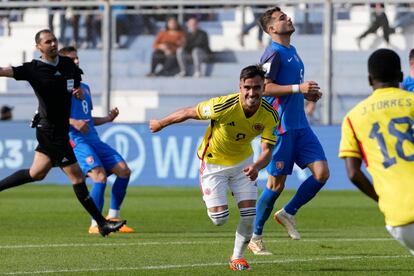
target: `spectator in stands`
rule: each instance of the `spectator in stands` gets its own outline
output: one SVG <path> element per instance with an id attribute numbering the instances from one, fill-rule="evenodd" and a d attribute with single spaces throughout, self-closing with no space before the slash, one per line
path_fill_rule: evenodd
<path id="1" fill-rule="evenodd" d="M 376 34 L 377 30 L 382 27 L 383 33 L 383 37 L 388 46 L 389 44 L 389 36 L 391 32 L 388 19 L 386 14 L 385 11 L 385 5 L 382 3 L 373 3 L 375 4 L 370 4 L 371 9 L 372 9 L 371 13 L 370 24 L 367 30 L 363 32 L 360 36 L 357 37 L 357 44 L 360 49 L 361 45 L 361 40 L 367 36 L 369 34 Z"/>
<path id="2" fill-rule="evenodd" d="M 79 9 L 81 8 L 69 8 L 67 9 L 67 13 L 66 15 L 69 23 L 71 24 L 72 28 L 72 37 L 70 43 L 70 44 L 76 46 L 74 47 L 79 47 L 80 40 L 79 39 L 79 26 L 80 16 Z"/>
<path id="3" fill-rule="evenodd" d="M 3 35 L 8 36 L 10 36 L 11 33 L 10 28 L 10 9 L 8 8 L 0 8 L 0 24 L 4 24 L 3 25 L 5 28 L 4 32 L 3 30 Z"/>
<path id="4" fill-rule="evenodd" d="M 112 9 L 114 14 L 116 30 L 114 48 L 125 48 L 127 44 L 122 44 L 121 41 L 121 35 L 128 34 L 128 26 L 130 22 L 129 17 L 130 16 L 126 13 L 127 7 L 128 6 L 122 5 L 114 5 Z"/>
<path id="5" fill-rule="evenodd" d="M 49 7 L 48 12 L 48 24 L 49 28 L 53 33 L 54 31 L 54 23 L 53 25 L 54 17 L 55 15 L 59 15 L 59 42 L 62 43 L 66 43 L 65 39 L 66 21 L 65 15 L 66 11 L 66 8 L 62 7 Z M 50 2 L 59 2 L 62 0 L 50 0 Z"/>
<path id="6" fill-rule="evenodd" d="M 244 36 L 249 34 L 250 30 L 257 26 L 258 27 L 257 42 L 258 47 L 261 48 L 263 47 L 263 31 L 258 22 L 262 13 L 263 12 L 259 10 L 262 9 L 266 9 L 267 7 L 268 6 L 260 5 L 253 5 L 252 7 L 253 11 L 254 19 L 253 21 L 247 24 L 243 24 L 242 31 L 239 37 L 239 42 L 242 47 L 244 47 Z"/>
<path id="7" fill-rule="evenodd" d="M 409 54 L 409 61 L 410 71 L 409 75 L 405 78 L 401 84 L 401 88 L 408 91 L 413 92 L 414 92 L 414 49 L 411 49 L 411 50 Z"/>
<path id="8" fill-rule="evenodd" d="M 202 75 L 201 65 L 202 61 L 206 61 L 211 54 L 211 50 L 209 46 L 209 41 L 208 34 L 204 31 L 199 28 L 198 20 L 194 17 L 187 20 L 187 25 L 188 29 L 185 38 L 185 42 L 183 46 L 177 49 L 177 58 L 180 69 L 179 76 L 183 77 L 186 76 L 188 62 L 189 60 L 189 56 L 191 56 L 194 66 L 194 70 L 193 77 L 201 77 Z"/>
<path id="9" fill-rule="evenodd" d="M 102 16 L 102 13 L 98 14 L 96 14 L 90 13 L 92 14 L 87 14 L 85 18 L 86 34 L 86 41 L 84 49 L 85 48 L 93 48 L 100 47 L 101 41 Z"/>
<path id="10" fill-rule="evenodd" d="M 414 4 L 402 3 L 404 4 L 398 4 L 397 7 L 398 12 L 396 14 L 394 22 L 394 26 L 390 29 L 394 32 L 400 28 L 402 32 L 409 26 L 414 24 L 414 11 L 411 11 L 410 8 L 414 8 Z"/>
<path id="11" fill-rule="evenodd" d="M 5 105 L 3 105 L 1 109 L 0 120 L 4 121 L 8 120 L 12 120 L 12 110 L 13 108 L 9 106 Z"/>
<path id="12" fill-rule="evenodd" d="M 151 71 L 146 76 L 172 76 L 176 74 L 179 70 L 176 56 L 176 52 L 178 48 L 183 46 L 185 39 L 185 35 L 177 21 L 174 17 L 168 17 L 165 29 L 158 33 L 153 44 L 154 51 L 152 55 L 151 67 Z M 162 69 L 156 72 L 158 64 L 162 66 Z"/>

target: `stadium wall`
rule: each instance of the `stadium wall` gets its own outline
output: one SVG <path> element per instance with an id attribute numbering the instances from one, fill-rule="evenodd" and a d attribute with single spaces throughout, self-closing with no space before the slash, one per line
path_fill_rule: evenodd
<path id="1" fill-rule="evenodd" d="M 131 185 L 148 186 L 199 186 L 198 171 L 199 161 L 196 155 L 196 150 L 203 136 L 207 124 L 197 123 L 198 124 L 189 123 L 167 127 L 161 133 L 151 134 L 147 124 L 112 124 L 100 126 L 98 130 L 103 140 L 120 152 L 127 162 L 132 170 Z M 5 177 L 18 169 L 27 168 L 31 165 L 36 144 L 34 129 L 29 128 L 27 123 L 21 122 L 1 122 L 0 127 L 0 179 Z M 343 161 L 337 157 L 340 135 L 340 126 L 314 126 L 314 130 L 324 147 L 330 165 L 331 177 L 324 189 L 354 189 L 353 185 L 348 181 Z M 309 174 L 308 170 L 302 170 L 296 167 L 292 176 L 288 178 L 286 189 L 295 189 Z M 69 184 L 66 176 L 58 169 L 53 169 L 42 183 Z M 259 177 L 259 186 L 263 188 L 266 182 L 267 173 L 263 170 Z M 256 152 L 260 150 L 260 139 L 256 139 L 253 144 Z"/>

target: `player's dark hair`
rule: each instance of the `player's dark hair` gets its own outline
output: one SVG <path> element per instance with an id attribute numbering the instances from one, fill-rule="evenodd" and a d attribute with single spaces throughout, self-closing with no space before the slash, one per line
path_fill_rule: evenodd
<path id="1" fill-rule="evenodd" d="M 240 75 L 240 80 L 244 80 L 249 78 L 253 78 L 257 76 L 260 76 L 263 80 L 265 77 L 265 72 L 262 67 L 261 65 L 251 65 L 242 69 Z"/>
<path id="2" fill-rule="evenodd" d="M 60 54 L 58 55 L 65 55 L 72 52 L 77 52 L 77 49 L 73 46 L 66 46 L 68 47 L 64 47 L 60 49 L 58 53 Z"/>
<path id="3" fill-rule="evenodd" d="M 38 44 L 40 43 L 41 39 L 40 37 L 42 33 L 48 33 L 53 34 L 53 32 L 51 30 L 47 29 L 43 29 L 39 31 L 38 31 L 35 36 L 35 43 Z"/>
<path id="4" fill-rule="evenodd" d="M 270 24 L 271 24 L 273 20 L 272 15 L 275 12 L 280 12 L 281 10 L 280 8 L 276 6 L 265 11 L 262 15 L 259 20 L 260 27 L 262 28 L 264 32 L 268 33 L 267 29 Z"/>
<path id="5" fill-rule="evenodd" d="M 410 50 L 409 55 L 409 60 L 414 60 L 414 48 Z"/>
<path id="6" fill-rule="evenodd" d="M 392 50 L 388 49 L 379 49 L 372 53 L 368 60 L 368 71 L 371 78 L 378 81 L 383 82 L 392 82 L 399 81 L 401 74 L 401 65 L 400 58 L 396 52 Z"/>

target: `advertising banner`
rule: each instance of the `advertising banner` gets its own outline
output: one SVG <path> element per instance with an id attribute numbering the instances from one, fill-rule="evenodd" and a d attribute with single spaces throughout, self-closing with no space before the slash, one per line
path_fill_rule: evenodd
<path id="1" fill-rule="evenodd" d="M 197 124 L 189 123 L 170 126 L 155 134 L 150 133 L 147 124 L 119 124 L 113 123 L 97 127 L 102 140 L 112 146 L 124 157 L 132 172 L 130 185 L 183 186 L 199 186 L 198 178 L 199 160 L 196 154 L 196 150 L 202 138 L 207 125 L 202 123 Z M 18 122 L 1 122 L 0 127 L 0 179 L 5 177 L 17 170 L 30 167 L 37 142 L 35 138 L 35 130 L 28 127 L 28 123 Z M 329 164 L 331 175 L 325 189 L 355 189 L 347 178 L 344 163 L 337 156 L 340 137 L 340 126 L 318 126 L 312 128 L 323 145 Z M 287 180 L 286 189 L 294 189 L 310 175 L 309 169 L 302 170 L 296 166 L 293 173 Z M 59 168 L 54 167 L 42 183 L 70 184 L 68 180 Z M 267 171 L 263 169 L 259 176 L 259 186 L 263 187 L 266 183 Z M 256 138 L 253 145 L 256 156 L 260 149 L 260 139 Z M 109 181 L 113 181 L 113 177 L 109 177 Z"/>

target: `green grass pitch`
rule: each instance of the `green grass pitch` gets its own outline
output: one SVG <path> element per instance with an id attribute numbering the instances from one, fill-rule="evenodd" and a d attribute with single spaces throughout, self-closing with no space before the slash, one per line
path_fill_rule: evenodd
<path id="1" fill-rule="evenodd" d="M 228 268 L 227 260 L 232 252 L 235 228 L 238 220 L 238 213 L 230 197 L 230 222 L 218 228 L 209 221 L 198 188 L 130 187 L 122 211 L 123 217 L 138 231 L 133 234 L 113 234 L 105 238 L 87 233 L 89 218 L 76 199 L 71 186 L 41 185 L 26 185 L 0 193 L 0 275 L 234 275 Z M 315 199 L 301 210 L 297 216 L 298 227 L 302 236 L 300 241 L 289 240 L 282 228 L 270 218 L 265 229 L 265 241 L 269 250 L 273 252 L 273 256 L 255 256 L 248 251 L 246 257 L 252 268 L 248 275 L 414 275 L 414 258 L 409 255 L 408 251 L 391 238 L 384 228 L 383 218 L 374 202 L 357 191 L 321 191 Z M 280 208 L 292 196 L 292 191 L 285 191 L 278 200 L 276 208 Z M 107 197 L 110 190 L 108 186 Z"/>

